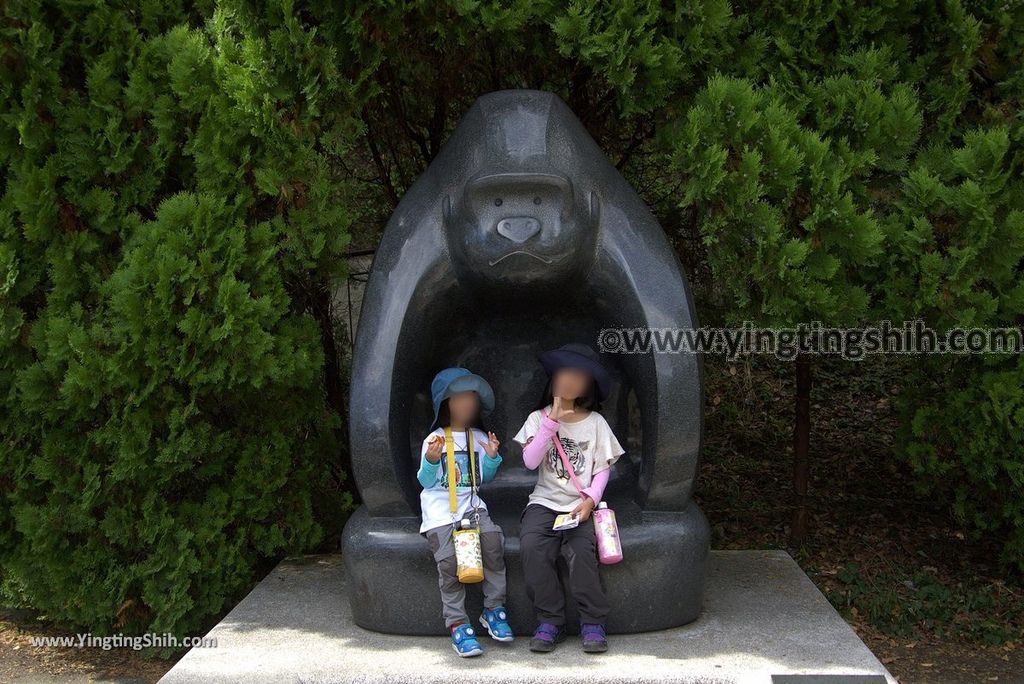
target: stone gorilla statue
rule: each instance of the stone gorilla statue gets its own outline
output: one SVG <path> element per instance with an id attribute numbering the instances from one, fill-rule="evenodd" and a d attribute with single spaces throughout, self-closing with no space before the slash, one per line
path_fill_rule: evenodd
<path id="1" fill-rule="evenodd" d="M 451 262 L 459 279 L 469 286 L 494 290 L 509 287 L 516 289 L 581 282 L 593 263 L 599 228 L 599 208 L 596 194 L 590 190 L 585 198 L 577 198 L 571 181 L 565 171 L 544 167 L 535 171 L 498 171 L 467 180 L 464 190 L 453 199 L 448 194 L 443 201 L 443 218 Z"/>
<path id="2" fill-rule="evenodd" d="M 362 627 L 392 633 L 445 634 L 432 556 L 418 530 L 418 451 L 431 421 L 429 381 L 444 366 L 466 366 L 487 379 L 496 391 L 497 406 L 485 426 L 499 435 L 504 463 L 496 479 L 480 490 L 494 518 L 505 530 L 509 585 L 508 606 L 515 632 L 529 635 L 534 625 L 519 565 L 518 522 L 537 475 L 522 465 L 520 447 L 511 439 L 540 398 L 546 378 L 536 358 L 541 351 L 574 341 L 596 345 L 602 328 L 690 328 L 696 325 L 688 286 L 675 256 L 656 220 L 557 95 L 542 91 L 512 90 L 483 95 L 472 106 L 432 164 L 404 196 L 386 228 L 364 296 L 352 363 L 350 433 L 354 477 L 363 501 L 343 530 L 343 548 L 354 618 Z M 604 496 L 618 516 L 626 560 L 601 569 L 611 606 L 607 628 L 610 633 L 654 630 L 691 622 L 700 612 L 709 542 L 708 522 L 692 499 L 702 437 L 702 384 L 699 357 L 685 353 L 603 354 L 619 383 L 601 410 L 627 451 L 614 470 Z M 469 611 L 480 608 L 478 592 L 469 591 Z"/>

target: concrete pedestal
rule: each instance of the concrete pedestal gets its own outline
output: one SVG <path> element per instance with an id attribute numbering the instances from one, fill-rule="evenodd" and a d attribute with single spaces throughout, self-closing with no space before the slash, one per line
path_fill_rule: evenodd
<path id="1" fill-rule="evenodd" d="M 194 648 L 161 680 L 161 684 L 208 682 L 302 682 L 308 684 L 334 682 L 436 682 L 440 684 L 533 682 L 646 682 L 802 684 L 892 684 L 896 682 L 785 551 L 748 550 L 710 552 L 703 613 L 694 621 L 682 627 L 640 634 L 611 636 L 609 652 L 595 656 L 581 653 L 577 639 L 572 637 L 551 654 L 531 654 L 525 636 L 503 645 L 483 636 L 484 656 L 467 659 L 457 658 L 446 637 L 385 635 L 355 626 L 348 601 L 345 572 L 339 554 L 285 560 L 207 635 L 217 639 L 217 648 Z"/>

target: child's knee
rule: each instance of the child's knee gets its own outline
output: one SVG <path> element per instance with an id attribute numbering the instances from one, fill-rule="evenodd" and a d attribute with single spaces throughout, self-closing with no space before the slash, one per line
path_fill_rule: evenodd
<path id="1" fill-rule="evenodd" d="M 597 548 L 595 539 L 580 536 L 567 540 L 561 549 L 561 554 L 568 561 L 577 562 L 581 562 L 590 567 L 597 568 L 599 564 L 597 557 Z"/>
<path id="2" fill-rule="evenodd" d="M 456 557 L 454 554 L 437 560 L 437 567 L 439 575 L 446 580 L 457 580 L 458 576 L 458 566 Z"/>
<path id="3" fill-rule="evenodd" d="M 481 534 L 481 549 L 484 563 L 486 567 L 496 568 L 504 565 L 504 538 L 502 532 L 487 532 Z"/>
<path id="4" fill-rule="evenodd" d="M 440 530 L 431 530 L 426 534 L 433 557 L 437 565 L 439 574 L 443 577 L 452 577 L 457 575 L 456 553 L 450 530 L 445 529 Z"/>
<path id="5" fill-rule="evenodd" d="M 520 535 L 520 550 L 524 553 L 528 553 L 537 550 L 542 546 L 543 536 L 539 534 L 527 532 Z"/>
<path id="6" fill-rule="evenodd" d="M 501 531 L 481 532 L 481 547 L 486 552 L 495 552 L 502 553 L 504 549 L 504 536 Z"/>

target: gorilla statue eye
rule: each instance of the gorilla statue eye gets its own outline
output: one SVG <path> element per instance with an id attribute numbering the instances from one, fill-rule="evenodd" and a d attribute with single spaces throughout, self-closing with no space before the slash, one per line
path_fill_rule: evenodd
<path id="1" fill-rule="evenodd" d="M 533 203 L 536 205 L 540 205 L 542 200 L 541 201 L 541 197 L 537 196 L 536 195 L 533 199 Z"/>
<path id="2" fill-rule="evenodd" d="M 501 206 L 502 204 L 502 199 L 500 198 L 495 198 L 494 203 L 495 206 Z"/>

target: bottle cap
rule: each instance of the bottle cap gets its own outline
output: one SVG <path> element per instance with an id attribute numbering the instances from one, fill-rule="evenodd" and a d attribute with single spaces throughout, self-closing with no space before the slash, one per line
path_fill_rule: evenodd
<path id="1" fill-rule="evenodd" d="M 461 520 L 461 529 L 468 529 L 471 527 L 471 523 L 469 519 L 465 518 Z"/>
<path id="2" fill-rule="evenodd" d="M 608 507 L 606 502 L 605 501 L 601 501 L 598 505 L 599 510 L 600 509 L 607 509 Z"/>

